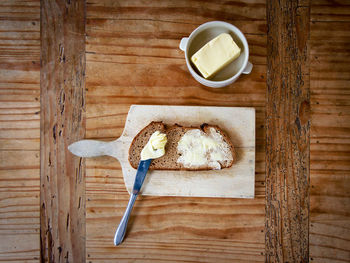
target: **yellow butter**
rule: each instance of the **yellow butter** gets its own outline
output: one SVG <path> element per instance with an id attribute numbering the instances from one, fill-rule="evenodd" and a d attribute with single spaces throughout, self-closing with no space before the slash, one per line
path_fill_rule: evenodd
<path id="1" fill-rule="evenodd" d="M 160 157 L 164 155 L 165 153 L 165 146 L 167 142 L 167 139 L 166 134 L 160 133 L 159 131 L 155 131 L 151 136 L 149 140 L 141 152 L 141 160 L 155 159 Z"/>
<path id="2" fill-rule="evenodd" d="M 212 76 L 227 65 L 240 56 L 241 50 L 228 33 L 223 33 L 216 37 L 206 44 L 191 57 L 191 60 L 203 76 L 203 77 L 208 78 L 212 77 Z"/>

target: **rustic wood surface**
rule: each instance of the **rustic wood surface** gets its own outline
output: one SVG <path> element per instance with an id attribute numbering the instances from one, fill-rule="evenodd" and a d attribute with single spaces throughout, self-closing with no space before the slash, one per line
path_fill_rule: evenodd
<path id="1" fill-rule="evenodd" d="M 40 244 L 39 240 L 40 222 L 39 212 L 40 188 L 39 164 L 40 160 L 40 28 L 40 1 L 21 1 L 9 0 L 0 2 L 0 262 L 38 262 L 40 255 Z"/>
<path id="2" fill-rule="evenodd" d="M 118 162 L 111 158 L 87 160 L 86 193 L 86 262 L 141 262 L 172 261 L 212 262 L 265 261 L 265 254 L 265 131 L 266 77 L 267 33 L 265 1 L 204 2 L 190 1 L 156 1 L 87 1 L 86 42 L 87 69 L 86 74 L 86 137 L 108 140 L 121 135 L 130 103 L 192 105 L 253 106 L 257 111 L 256 200 L 142 197 L 138 200 L 130 222 L 131 228 L 123 246 L 116 248 L 112 246 L 111 238 L 122 215 L 128 199 Z M 350 82 L 349 50 L 350 4 L 346 1 L 313 0 L 310 7 L 310 38 L 309 45 L 310 79 L 310 193 L 309 262 L 348 262 L 350 258 L 350 206 L 350 154 L 349 86 Z M 39 144 L 40 88 L 40 1 L 7 1 L 0 2 L 0 236 L 0 262 L 38 262 L 40 258 L 40 203 Z M 200 24 L 215 19 L 227 21 L 236 25 L 246 34 L 251 50 L 251 59 L 254 65 L 253 74 L 243 77 L 231 87 L 215 90 L 200 86 L 187 71 L 182 53 L 178 49 L 179 40 Z"/>
<path id="3" fill-rule="evenodd" d="M 267 64 L 268 68 L 267 81 L 266 126 L 266 235 L 265 243 L 266 247 L 266 262 L 307 262 L 309 254 L 308 238 L 309 216 L 309 148 L 310 116 L 310 95 L 308 54 L 309 50 L 308 44 L 309 36 L 309 3 L 305 0 L 300 7 L 298 1 L 268 1 L 267 10 L 268 34 Z"/>
<path id="4" fill-rule="evenodd" d="M 41 67 L 40 84 L 41 88 L 40 163 L 40 230 L 41 262 L 85 262 L 85 164 L 82 158 L 74 157 L 67 149 L 69 144 L 85 137 L 85 1 L 59 1 L 41 0 Z"/>
<path id="5" fill-rule="evenodd" d="M 129 197 L 124 184 L 120 164 L 113 158 L 99 158 L 86 160 L 87 169 L 86 188 L 86 244 L 87 260 L 94 262 L 107 261 L 129 262 L 132 258 L 136 262 L 162 262 L 166 261 L 199 262 L 228 262 L 237 261 L 256 262 L 264 260 L 264 182 L 265 178 L 264 131 L 266 80 L 266 36 L 265 1 L 257 1 L 248 5 L 244 1 L 232 2 L 170 1 L 140 1 L 117 2 L 107 1 L 92 1 L 87 3 L 87 35 L 86 50 L 87 54 L 86 89 L 87 111 L 86 138 L 111 139 L 121 135 L 130 104 L 248 106 L 256 108 L 257 141 L 255 199 L 226 199 L 208 198 L 154 197 L 144 196 L 137 200 L 130 221 L 129 230 L 123 244 L 119 247 L 113 247 L 114 232 L 124 212 Z M 210 20 L 224 20 L 238 26 L 245 34 L 250 45 L 251 61 L 255 66 L 250 76 L 243 76 L 232 86 L 221 89 L 204 88 L 192 78 L 187 69 L 183 52 L 178 48 L 181 38 L 187 36 L 199 25 Z"/>
<path id="6" fill-rule="evenodd" d="M 350 262 L 350 66 L 349 62 L 350 52 L 350 1 L 338 1 L 336 6 L 333 1 L 319 0 L 311 1 L 310 24 L 310 82 L 311 120 L 310 143 L 310 227 L 309 231 L 310 253 L 310 262 Z"/>

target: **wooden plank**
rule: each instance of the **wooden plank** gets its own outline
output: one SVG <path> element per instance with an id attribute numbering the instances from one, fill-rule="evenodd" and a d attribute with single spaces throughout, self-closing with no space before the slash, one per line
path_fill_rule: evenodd
<path id="1" fill-rule="evenodd" d="M 316 7 L 318 12 L 322 9 L 324 14 L 332 14 L 321 17 L 323 21 L 316 21 L 310 24 L 310 75 L 311 109 L 310 150 L 310 237 L 310 262 L 350 262 L 350 191 L 350 90 L 350 67 L 348 60 L 350 53 L 348 28 L 350 28 L 350 22 L 338 21 L 344 15 L 342 3 L 332 4 L 325 1 L 313 1 L 310 14 L 317 13 L 312 10 Z"/>
<path id="2" fill-rule="evenodd" d="M 161 2 L 136 0 L 128 1 L 123 1 L 116 3 L 111 3 L 110 0 L 102 0 L 88 2 L 88 9 L 87 18 L 88 28 L 117 26 L 117 27 L 127 25 L 127 30 L 110 34 L 110 31 L 99 31 L 93 30 L 102 37 L 109 38 L 118 36 L 121 38 L 132 38 L 142 34 L 147 39 L 169 39 L 178 40 L 178 35 L 182 37 L 181 33 L 186 32 L 188 27 L 198 26 L 203 23 L 215 20 L 226 21 L 235 25 L 241 29 L 244 33 L 248 33 L 266 35 L 266 1 L 262 0 L 254 0 L 247 4 L 245 1 L 214 1 L 204 3 L 191 0 L 178 1 L 177 4 L 170 0 L 165 0 Z M 142 27 L 146 27 L 153 33 L 147 37 L 145 33 L 136 32 Z M 161 27 L 169 29 L 170 30 L 152 30 L 155 24 L 161 23 Z M 175 25 L 178 29 L 176 33 L 171 30 Z"/>
<path id="3" fill-rule="evenodd" d="M 105 157 L 86 160 L 86 197 L 87 201 L 86 220 L 86 249 L 88 261 L 131 262 L 176 262 L 264 262 L 264 252 L 265 142 L 265 133 L 264 128 L 266 92 L 266 12 L 265 1 L 199 1 L 121 1 L 117 2 L 105 1 L 88 1 L 87 6 L 87 39 L 86 48 L 87 56 L 86 138 L 111 139 L 121 136 L 130 104 L 223 106 L 244 106 L 256 108 L 256 164 L 255 199 L 251 200 L 207 198 L 156 197 L 144 196 L 137 200 L 130 220 L 129 230 L 122 246 L 114 247 L 112 242 L 115 230 L 125 210 L 129 197 L 125 187 L 120 165 L 114 158 Z M 239 81 L 228 87 L 221 89 L 206 88 L 194 80 L 188 72 L 182 51 L 178 48 L 181 38 L 188 35 L 199 25 L 210 20 L 223 20 L 238 26 L 247 37 L 251 52 L 250 60 L 255 65 L 250 76 L 242 76 Z"/>
<path id="4" fill-rule="evenodd" d="M 85 180 L 84 161 L 71 155 L 67 148 L 70 143 L 84 137 L 85 129 L 85 1 L 81 0 L 71 1 L 57 1 L 41 0 L 41 7 L 41 139 L 41 204 L 40 224 L 41 258 L 41 262 L 84 262 L 85 258 Z"/>
<path id="5" fill-rule="evenodd" d="M 303 1 L 303 6 L 298 6 L 298 1 L 268 1 L 267 10 L 268 36 L 268 60 L 266 122 L 266 240 L 266 262 L 308 262 L 309 258 L 308 236 L 309 210 L 309 131 L 310 127 L 309 112 L 310 105 L 308 56 L 309 22 L 309 12 L 308 1 Z"/>
<path id="6" fill-rule="evenodd" d="M 39 114 L 40 106 L 39 102 L 40 92 L 40 20 L 40 1 L 27 1 L 21 5 L 20 1 L 1 1 L 0 6 L 1 11 L 0 26 L 0 237 L 0 262 L 38 262 L 40 254 L 40 245 L 39 238 L 40 222 L 39 217 L 40 213 L 39 206 L 40 183 L 39 172 L 40 142 L 39 144 L 40 128 Z"/>
<path id="7" fill-rule="evenodd" d="M 329 0 L 314 0 L 310 2 L 311 6 L 310 11 L 310 20 L 313 21 L 320 21 L 327 22 L 325 21 L 349 22 L 350 20 L 350 2 L 347 0 L 339 0 L 335 1 Z"/>

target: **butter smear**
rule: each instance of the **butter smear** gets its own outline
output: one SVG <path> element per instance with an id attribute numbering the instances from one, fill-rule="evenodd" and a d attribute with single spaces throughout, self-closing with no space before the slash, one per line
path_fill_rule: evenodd
<path id="1" fill-rule="evenodd" d="M 166 134 L 155 131 L 151 136 L 149 140 L 141 152 L 141 160 L 155 159 L 160 157 L 164 155 L 165 153 L 165 146 L 167 142 L 167 138 Z"/>
<path id="2" fill-rule="evenodd" d="M 203 166 L 207 166 L 213 169 L 221 169 L 220 162 L 228 161 L 233 159 L 233 157 L 229 146 L 223 139 L 222 135 L 215 130 L 214 128 L 210 128 L 210 132 L 211 133 L 207 134 L 202 131 L 198 129 L 192 129 L 188 131 L 183 135 L 178 143 L 177 150 L 181 155 L 178 159 L 177 162 L 181 164 L 186 168 L 202 168 Z"/>

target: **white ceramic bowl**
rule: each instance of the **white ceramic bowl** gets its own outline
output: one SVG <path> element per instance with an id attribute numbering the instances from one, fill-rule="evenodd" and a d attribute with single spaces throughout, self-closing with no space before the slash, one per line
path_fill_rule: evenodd
<path id="1" fill-rule="evenodd" d="M 220 88 L 231 84 L 237 80 L 241 74 L 250 74 L 253 66 L 248 60 L 249 56 L 249 49 L 247 41 L 242 32 L 236 27 L 228 23 L 220 21 L 212 21 L 201 25 L 192 32 L 189 37 L 182 38 L 180 45 L 180 49 L 184 51 L 187 66 L 191 74 L 197 81 L 206 86 L 216 88 Z M 229 33 L 238 46 L 241 48 L 241 53 L 239 57 L 217 73 L 215 76 L 210 79 L 204 79 L 189 58 L 208 42 L 217 36 L 222 33 Z"/>

